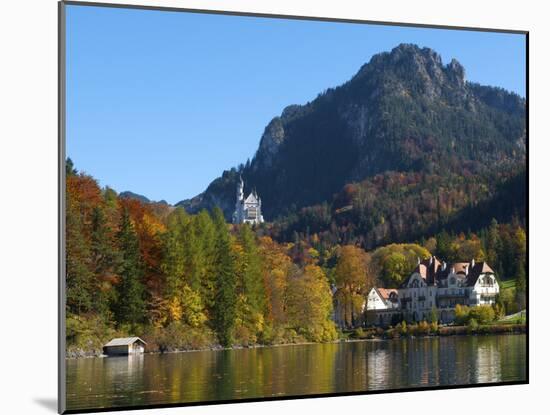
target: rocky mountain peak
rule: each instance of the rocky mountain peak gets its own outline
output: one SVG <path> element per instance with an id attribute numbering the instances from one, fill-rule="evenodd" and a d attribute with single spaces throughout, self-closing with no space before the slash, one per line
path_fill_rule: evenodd
<path id="1" fill-rule="evenodd" d="M 465 84 L 466 80 L 465 79 L 465 69 L 457 60 L 453 58 L 450 63 L 446 67 L 446 72 L 450 80 L 457 83 L 461 85 Z"/>
<path id="2" fill-rule="evenodd" d="M 375 55 L 348 82 L 320 93 L 316 99 L 304 105 L 290 105 L 270 121 L 263 132 L 258 149 L 250 164 L 239 171 L 247 183 L 258 189 L 265 204 L 265 216 L 269 219 L 296 207 L 308 206 L 328 200 L 346 184 L 363 180 L 388 171 L 415 171 L 429 174 L 469 170 L 476 174 L 503 163 L 520 160 L 524 153 L 525 131 L 525 100 L 505 90 L 466 82 L 464 67 L 455 59 L 444 65 L 440 55 L 431 49 L 409 44 L 401 44 L 390 51 Z M 237 177 L 236 170 L 233 175 L 216 179 L 203 194 L 181 204 L 192 212 L 221 205 L 227 217 L 231 217 Z"/>
<path id="3" fill-rule="evenodd" d="M 452 96 L 464 96 L 465 78 L 465 71 L 463 67 L 455 58 L 447 65 L 443 64 L 441 56 L 430 48 L 422 48 L 413 44 L 400 44 L 389 52 L 384 52 L 373 56 L 370 61 L 361 68 L 353 80 L 363 82 L 384 85 L 384 82 L 380 82 L 380 78 L 391 80 L 390 86 L 393 92 L 400 94 L 413 89 L 422 92 L 428 99 L 433 99 L 439 96 L 445 91 L 454 89 Z"/>
<path id="4" fill-rule="evenodd" d="M 260 144 L 256 155 L 261 159 L 261 164 L 265 167 L 269 167 L 272 165 L 273 159 L 279 151 L 279 149 L 285 138 L 285 132 L 282 117 L 274 117 L 266 127 L 260 141 Z M 258 162 L 254 165 L 257 166 Z"/>

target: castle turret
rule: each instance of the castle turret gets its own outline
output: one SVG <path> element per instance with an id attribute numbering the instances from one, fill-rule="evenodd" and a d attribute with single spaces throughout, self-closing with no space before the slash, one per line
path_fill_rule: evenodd
<path id="1" fill-rule="evenodd" d="M 235 210 L 233 216 L 233 223 L 237 224 L 244 223 L 257 224 L 265 222 L 261 213 L 261 200 L 258 195 L 256 189 L 253 189 L 246 199 L 244 196 L 244 182 L 241 176 L 239 177 L 239 181 L 237 185 L 236 194 L 236 201 Z"/>
<path id="2" fill-rule="evenodd" d="M 239 176 L 239 182 L 237 186 L 237 202 L 239 202 L 243 200 L 244 198 L 244 183 L 242 177 L 243 176 Z"/>
<path id="3" fill-rule="evenodd" d="M 243 180 L 241 176 L 239 176 L 239 181 L 237 185 L 236 193 L 236 197 L 235 210 L 233 214 L 233 223 L 237 224 L 242 223 L 243 219 L 243 215 L 244 193 L 244 184 Z"/>

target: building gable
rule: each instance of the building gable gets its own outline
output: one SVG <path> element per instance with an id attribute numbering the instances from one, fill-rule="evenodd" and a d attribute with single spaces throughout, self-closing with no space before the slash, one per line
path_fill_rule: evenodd
<path id="1" fill-rule="evenodd" d="M 387 307 L 383 298 L 377 288 L 372 288 L 369 293 L 367 297 L 367 307 L 366 305 L 367 310 L 385 309 Z"/>
<path id="2" fill-rule="evenodd" d="M 258 201 L 256 197 L 253 193 L 250 193 L 248 197 L 244 200 L 245 205 L 258 205 Z"/>

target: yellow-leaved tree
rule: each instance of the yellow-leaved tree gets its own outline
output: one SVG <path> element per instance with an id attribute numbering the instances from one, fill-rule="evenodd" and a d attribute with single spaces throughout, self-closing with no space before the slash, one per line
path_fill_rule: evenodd
<path id="1" fill-rule="evenodd" d="M 333 309 L 330 288 L 326 276 L 321 268 L 315 265 L 307 265 L 302 272 L 298 272 L 290 278 L 288 289 L 287 301 L 288 323 L 297 333 L 303 335 L 307 340 L 317 342 L 330 341 L 336 339 L 337 335 L 335 326 L 330 317 Z"/>
<path id="2" fill-rule="evenodd" d="M 361 248 L 351 245 L 346 245 L 341 248 L 334 274 L 337 288 L 336 294 L 337 308 L 337 320 L 346 327 L 350 328 L 361 324 L 363 318 L 362 314 L 364 303 L 365 294 L 373 285 L 374 277 L 371 271 L 371 260 L 370 255 Z"/>

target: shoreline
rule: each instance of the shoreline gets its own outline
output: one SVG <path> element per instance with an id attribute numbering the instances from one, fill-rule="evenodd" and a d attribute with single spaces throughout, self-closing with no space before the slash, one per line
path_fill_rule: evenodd
<path id="1" fill-rule="evenodd" d="M 363 337 L 354 338 L 352 337 L 348 338 L 344 337 L 330 342 L 305 342 L 291 343 L 269 344 L 256 344 L 244 346 L 237 345 L 230 347 L 213 346 L 199 349 L 176 349 L 168 351 L 148 351 L 143 354 L 160 354 L 183 353 L 213 351 L 239 350 L 248 349 L 271 348 L 287 346 L 297 346 L 323 344 L 330 344 L 347 343 L 367 341 L 385 341 L 401 339 L 409 339 L 429 337 L 432 338 L 438 337 L 461 336 L 481 336 L 507 334 L 515 335 L 522 334 L 527 334 L 527 324 L 504 324 L 502 325 L 493 325 L 481 326 L 474 331 L 470 330 L 467 326 L 445 326 L 438 329 L 438 332 L 413 334 L 411 333 L 402 334 L 397 332 L 395 328 L 385 330 L 380 328 L 376 328 L 364 329 L 365 333 Z M 65 360 L 93 358 L 101 358 L 110 357 L 102 353 L 98 353 L 94 350 L 89 351 L 81 350 L 66 351 Z"/>

